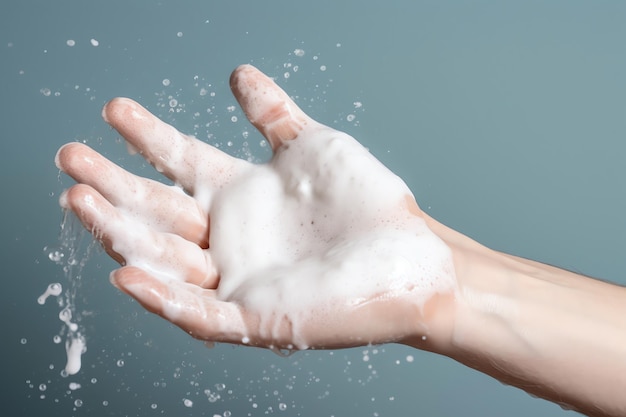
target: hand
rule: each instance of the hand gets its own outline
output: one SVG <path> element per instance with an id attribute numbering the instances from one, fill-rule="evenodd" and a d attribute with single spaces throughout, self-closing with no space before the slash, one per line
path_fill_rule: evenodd
<path id="1" fill-rule="evenodd" d="M 160 172 L 177 184 L 170 186 L 129 173 L 86 146 L 75 142 L 60 148 L 56 161 L 58 166 L 78 182 L 61 197 L 61 205 L 72 210 L 122 267 L 111 274 L 113 284 L 139 301 L 147 309 L 171 321 L 198 339 L 282 349 L 329 348 L 388 342 L 417 342 L 437 332 L 437 317 L 455 290 L 456 282 L 450 249 L 428 228 L 426 215 L 420 210 L 407 186 L 350 136 L 313 121 L 270 79 L 250 66 L 240 66 L 231 77 L 231 88 L 250 121 L 268 140 L 274 153 L 270 163 L 256 165 L 236 159 L 205 143 L 180 133 L 129 99 L 114 99 L 105 106 L 102 116 Z"/>

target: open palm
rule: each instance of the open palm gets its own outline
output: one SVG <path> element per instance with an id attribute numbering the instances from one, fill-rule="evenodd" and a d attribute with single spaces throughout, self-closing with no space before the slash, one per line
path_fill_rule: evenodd
<path id="1" fill-rule="evenodd" d="M 160 172 L 176 183 L 171 187 L 129 173 L 79 142 L 66 145 L 57 153 L 57 165 L 79 183 L 63 194 L 62 205 L 73 210 L 114 259 L 124 265 L 110 275 L 113 283 L 148 308 L 200 339 L 284 349 L 327 348 L 397 341 L 428 334 L 428 303 L 453 291 L 456 287 L 450 251 L 429 228 L 408 187 L 350 136 L 318 123 L 306 116 L 275 83 L 252 66 L 240 66 L 231 77 L 231 88 L 249 119 L 268 140 L 275 154 L 267 164 L 256 165 L 230 156 L 209 145 L 178 132 L 129 99 L 116 99 L 104 106 L 103 117 Z"/>

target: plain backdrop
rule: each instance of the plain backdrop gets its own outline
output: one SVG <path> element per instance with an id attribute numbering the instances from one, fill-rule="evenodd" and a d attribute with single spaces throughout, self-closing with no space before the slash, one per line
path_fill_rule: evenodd
<path id="1" fill-rule="evenodd" d="M 410 185 L 422 207 L 436 218 L 490 247 L 626 285 L 626 196 L 624 192 L 626 137 L 626 2 L 541 1 L 223 1 L 10 1 L 0 3 L 0 143 L 2 267 L 1 315 L 3 335 L 2 415 L 11 416 L 188 416 L 552 416 L 574 415 L 548 402 L 534 398 L 443 357 L 392 345 L 326 352 L 301 352 L 285 359 L 265 350 L 217 345 L 212 350 L 144 310 L 108 284 L 108 272 L 116 266 L 101 252 L 93 253 L 79 277 L 67 275 L 48 255 L 58 248 L 62 214 L 57 201 L 62 190 L 73 183 L 54 167 L 54 152 L 67 141 L 83 141 L 134 172 L 157 177 L 140 158 L 130 156 L 116 134 L 100 118 L 101 105 L 115 96 L 132 97 L 181 130 L 242 157 L 261 162 L 269 157 L 268 147 L 246 121 L 227 88 L 231 69 L 249 62 L 274 77 L 314 118 L 353 135 Z M 52 281 L 62 283 L 75 307 L 75 318 L 88 340 L 81 373 L 62 378 L 65 357 L 60 307 L 54 299 L 40 306 L 36 299 Z"/>

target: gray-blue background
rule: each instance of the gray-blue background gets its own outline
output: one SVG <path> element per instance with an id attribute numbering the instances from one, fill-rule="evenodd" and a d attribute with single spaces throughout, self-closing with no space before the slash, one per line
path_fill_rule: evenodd
<path id="1" fill-rule="evenodd" d="M 267 149 L 243 119 L 228 91 L 228 74 L 238 64 L 251 62 L 278 80 L 313 117 L 354 135 L 412 187 L 421 206 L 436 218 L 491 247 L 626 284 L 626 198 L 624 191 L 626 140 L 626 2 L 539 1 L 412 2 L 329 1 L 7 1 L 0 3 L 1 192 L 3 289 L 1 293 L 3 342 L 2 416 L 129 415 L 222 415 L 229 410 L 233 416 L 289 415 L 312 416 L 558 416 L 572 414 L 441 357 L 398 346 L 384 346 L 332 352 L 303 352 L 286 359 L 262 350 L 218 346 L 210 350 L 172 326 L 148 314 L 109 285 L 107 277 L 114 264 L 101 253 L 90 258 L 75 301 L 88 342 L 82 373 L 66 379 L 58 375 L 65 361 L 64 347 L 51 341 L 62 327 L 54 301 L 41 306 L 35 301 L 50 282 L 67 283 L 60 266 L 49 260 L 45 249 L 56 245 L 62 216 L 56 199 L 71 182 L 53 166 L 54 153 L 63 143 L 80 139 L 135 172 L 151 173 L 139 159 L 129 157 L 115 134 L 100 119 L 100 107 L 113 96 L 132 96 L 177 127 L 244 157 L 267 158 Z M 81 389 L 69 390 L 69 382 L 81 383 Z"/>

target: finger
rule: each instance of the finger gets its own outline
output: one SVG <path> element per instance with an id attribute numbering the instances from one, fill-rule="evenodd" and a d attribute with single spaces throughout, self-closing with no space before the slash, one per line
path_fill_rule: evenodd
<path id="1" fill-rule="evenodd" d="M 114 128 L 154 166 L 157 170 L 185 188 L 190 194 L 194 195 L 198 192 L 206 192 L 205 186 L 219 187 L 229 182 L 231 178 L 235 176 L 241 167 L 247 164 L 243 161 L 232 157 L 203 142 L 181 133 L 174 128 L 159 119 L 133 100 L 125 98 L 115 98 L 105 105 L 102 112 L 104 120 Z"/>
<path id="2" fill-rule="evenodd" d="M 239 308 L 234 304 L 217 300 L 214 290 L 207 290 L 181 282 L 164 282 L 157 279 L 142 269 L 134 267 L 124 267 L 112 273 L 111 280 L 114 285 L 137 300 L 147 310 L 161 316 L 195 337 L 204 340 L 233 343 L 245 343 L 246 329 Z"/>
<path id="3" fill-rule="evenodd" d="M 179 188 L 167 186 L 158 182 L 136 176 L 118 166 L 87 146 L 79 143 L 70 143 L 59 149 L 56 158 L 57 166 L 78 182 L 91 186 L 107 199 L 110 203 L 148 225 L 156 231 L 174 233 L 205 248 L 208 247 L 208 215 L 204 213 L 193 198 L 183 193 Z"/>
<path id="4" fill-rule="evenodd" d="M 293 139 L 308 125 L 316 122 L 304 113 L 278 85 L 271 79 L 251 65 L 242 65 L 233 71 L 230 80 L 230 85 L 234 95 L 240 104 L 244 112 L 250 121 L 266 138 L 275 151 L 285 141 Z"/>
<path id="5" fill-rule="evenodd" d="M 208 288 L 217 286 L 218 277 L 207 251 L 175 234 L 157 232 L 125 215 L 116 208 L 93 188 L 84 184 L 78 184 L 67 190 L 61 197 L 61 205 L 73 211 L 85 227 L 100 241 L 107 252 L 122 265 L 139 265 L 164 280 L 177 279 Z"/>

